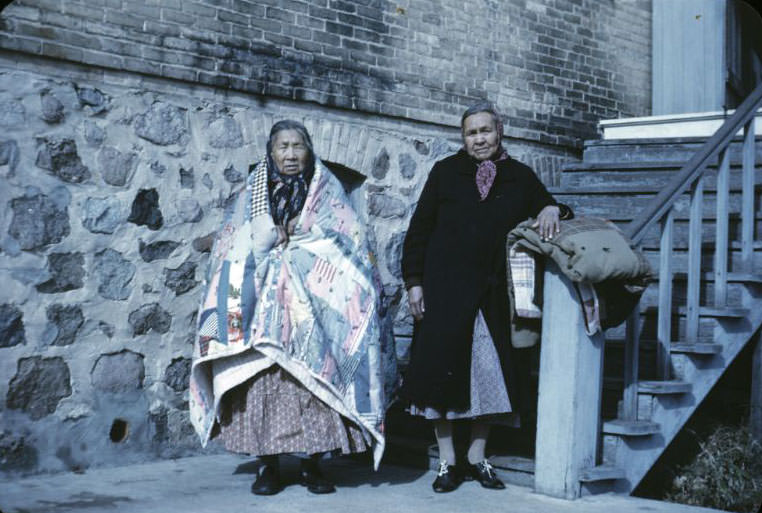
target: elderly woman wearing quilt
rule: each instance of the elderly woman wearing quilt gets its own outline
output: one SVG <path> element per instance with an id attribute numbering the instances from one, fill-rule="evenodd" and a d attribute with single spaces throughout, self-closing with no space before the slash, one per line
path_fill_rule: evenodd
<path id="1" fill-rule="evenodd" d="M 463 150 L 435 164 L 426 181 L 403 244 L 402 268 L 411 312 L 416 320 L 409 365 L 404 377 L 401 395 L 410 402 L 410 413 L 432 420 L 439 449 L 440 467 L 432 488 L 437 492 L 448 492 L 457 488 L 465 477 L 471 476 L 487 488 L 500 489 L 504 486 L 485 457 L 485 446 L 491 421 L 511 422 L 516 420 L 518 393 L 512 358 L 508 303 L 505 242 L 507 233 L 520 222 L 532 216 L 542 237 L 551 237 L 559 230 L 559 217 L 572 215 L 566 206 L 557 204 L 530 168 L 511 158 L 502 148 L 502 123 L 494 107 L 488 103 L 480 103 L 466 110 L 461 119 Z M 452 420 L 469 419 L 472 425 L 466 464 L 457 464 L 452 435 Z"/>
<path id="2" fill-rule="evenodd" d="M 372 450 L 376 468 L 384 449 L 383 421 L 388 397 L 396 370 L 391 332 L 382 325 L 378 283 L 363 224 L 351 206 L 339 180 L 314 156 L 311 140 L 303 124 L 288 120 L 276 123 L 271 130 L 265 159 L 251 166 L 246 186 L 227 213 L 211 254 L 206 293 L 200 308 L 190 387 L 191 420 L 203 443 L 217 436 L 229 451 L 258 455 L 262 463 L 251 492 L 262 495 L 276 494 L 281 488 L 278 454 L 300 455 L 300 483 L 314 493 L 331 493 L 336 488 L 318 469 L 319 457 L 329 454 L 344 454 Z"/>

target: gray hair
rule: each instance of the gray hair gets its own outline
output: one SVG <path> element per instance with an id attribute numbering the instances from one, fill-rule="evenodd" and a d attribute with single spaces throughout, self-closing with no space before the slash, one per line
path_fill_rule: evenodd
<path id="1" fill-rule="evenodd" d="M 297 121 L 288 119 L 275 123 L 271 128 L 267 144 L 267 153 L 269 157 L 272 150 L 272 144 L 277 134 L 278 133 L 285 130 L 295 130 L 300 134 L 309 152 L 311 161 L 314 162 L 315 156 L 313 145 L 309 134 L 305 126 L 301 123 Z"/>
<path id="2" fill-rule="evenodd" d="M 466 118 L 475 114 L 486 112 L 492 115 L 496 128 L 500 129 L 502 125 L 502 121 L 498 112 L 494 105 L 488 101 L 481 101 L 468 107 L 461 117 L 461 129 L 463 128 Z"/>

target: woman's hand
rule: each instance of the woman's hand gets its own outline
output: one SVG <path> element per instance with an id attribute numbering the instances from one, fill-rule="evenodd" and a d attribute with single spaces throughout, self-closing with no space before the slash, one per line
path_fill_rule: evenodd
<path id="1" fill-rule="evenodd" d="M 537 230 L 542 240 L 549 240 L 551 239 L 560 232 L 560 227 L 559 216 L 560 210 L 558 206 L 553 205 L 549 205 L 542 209 L 532 227 Z"/>
<path id="2" fill-rule="evenodd" d="M 423 317 L 425 310 L 423 295 L 423 290 L 422 286 L 417 285 L 409 288 L 408 291 L 408 299 L 410 310 L 415 320 L 420 321 Z"/>

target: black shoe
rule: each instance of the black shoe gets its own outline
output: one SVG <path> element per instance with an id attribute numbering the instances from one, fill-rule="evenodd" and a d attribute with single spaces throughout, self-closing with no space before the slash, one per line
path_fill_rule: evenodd
<path id="1" fill-rule="evenodd" d="M 325 494 L 332 493 L 336 491 L 334 484 L 329 481 L 322 473 L 316 460 L 311 459 L 302 459 L 300 465 L 300 484 L 307 487 L 308 491 L 315 494 Z"/>
<path id="2" fill-rule="evenodd" d="M 260 495 L 273 495 L 278 493 L 281 489 L 278 466 L 266 464 L 262 466 L 262 467 L 257 478 L 250 488 L 253 494 Z"/>
<path id="3" fill-rule="evenodd" d="M 482 487 L 492 489 L 504 489 L 505 485 L 497 476 L 494 469 L 487 459 L 475 464 L 469 465 L 469 474 L 480 483 Z"/>
<path id="4" fill-rule="evenodd" d="M 438 493 L 444 493 L 453 491 L 459 487 L 463 480 L 462 475 L 454 465 L 448 465 L 446 461 L 440 461 L 437 477 L 432 485 L 433 490 Z"/>

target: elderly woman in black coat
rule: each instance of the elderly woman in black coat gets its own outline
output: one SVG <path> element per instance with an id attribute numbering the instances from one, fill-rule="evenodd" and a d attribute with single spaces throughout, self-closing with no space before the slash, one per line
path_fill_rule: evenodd
<path id="1" fill-rule="evenodd" d="M 557 204 L 529 167 L 511 158 L 502 148 L 502 123 L 494 107 L 486 102 L 472 106 L 463 114 L 461 124 L 464 147 L 459 152 L 436 163 L 429 175 L 410 223 L 403 246 L 402 267 L 411 312 L 416 320 L 410 362 L 403 382 L 402 397 L 410 402 L 410 413 L 433 420 L 440 456 L 439 473 L 432 486 L 436 492 L 452 492 L 468 474 L 487 488 L 505 488 L 485 456 L 485 447 L 491 421 L 518 422 L 516 381 L 512 364 L 509 322 L 505 240 L 508 232 L 526 218 L 536 218 L 536 227 L 542 237 L 550 238 L 559 231 L 559 218 L 572 215 L 565 206 Z M 452 435 L 452 420 L 471 419 L 471 438 L 467 455 L 468 465 L 457 464 Z"/>

